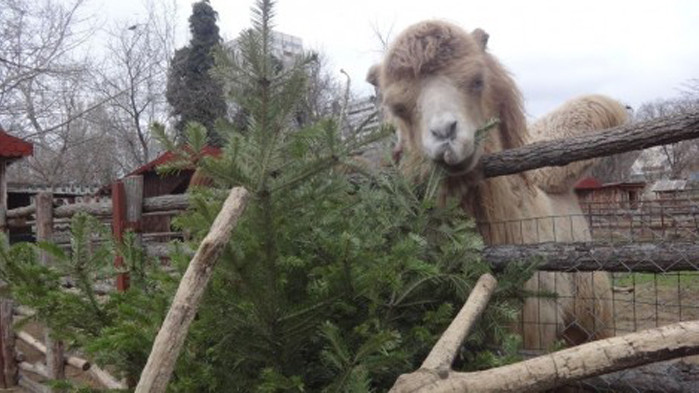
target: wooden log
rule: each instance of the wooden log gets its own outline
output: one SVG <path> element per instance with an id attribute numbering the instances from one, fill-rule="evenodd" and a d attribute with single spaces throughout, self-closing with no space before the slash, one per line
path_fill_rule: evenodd
<path id="1" fill-rule="evenodd" d="M 170 252 L 174 249 L 174 245 L 172 243 L 152 242 L 144 242 L 144 249 L 147 255 L 160 258 L 169 256 Z M 185 253 L 190 256 L 190 257 L 194 255 L 196 250 L 191 249 L 184 243 L 180 245 L 181 251 Z"/>
<path id="2" fill-rule="evenodd" d="M 19 306 L 14 307 L 14 313 L 18 315 L 28 317 L 32 317 L 36 314 L 35 310 L 29 307 L 21 305 L 17 305 Z"/>
<path id="3" fill-rule="evenodd" d="M 669 359 L 699 354 L 699 320 L 674 324 L 617 337 L 596 341 L 517 363 L 488 370 L 475 372 L 444 372 L 438 373 L 433 370 L 421 369 L 413 373 L 400 376 L 391 391 L 396 393 L 409 392 L 432 393 L 457 392 L 538 392 L 562 386 L 586 378 Z"/>
<path id="4" fill-rule="evenodd" d="M 35 201 L 37 207 L 36 216 L 36 224 L 37 240 L 44 241 L 51 241 L 53 232 L 53 194 L 42 192 L 37 194 Z M 48 330 L 45 334 L 46 350 L 46 365 L 48 370 L 48 374 L 51 379 L 58 380 L 65 378 L 65 370 L 63 358 L 63 343 L 53 339 L 50 332 Z M 47 266 L 51 264 L 51 255 L 44 251 L 40 251 L 40 257 L 43 264 Z"/>
<path id="5" fill-rule="evenodd" d="M 23 331 L 19 331 L 17 334 L 17 338 L 24 342 L 35 349 L 44 354 L 46 353 L 46 347 L 43 342 L 37 339 L 27 332 Z"/>
<path id="6" fill-rule="evenodd" d="M 221 210 L 215 220 L 208 234 L 203 240 L 188 267 L 181 281 L 169 311 L 156 338 L 151 352 L 135 391 L 137 393 L 161 393 L 165 391 L 186 336 L 190 325 L 196 313 L 220 253 L 229 240 L 232 230 L 236 225 L 245 208 L 249 194 L 244 188 L 237 187 L 232 189 Z"/>
<path id="7" fill-rule="evenodd" d="M 29 378 L 24 375 L 20 374 L 19 385 L 25 389 L 33 393 L 50 393 L 52 392 L 50 388 Z"/>
<path id="8" fill-rule="evenodd" d="M 111 213 L 111 201 L 104 201 L 102 202 L 90 202 L 69 204 L 56 207 L 55 212 L 55 217 L 60 218 L 71 217 L 79 212 L 83 212 L 95 216 L 109 216 Z"/>
<path id="9" fill-rule="evenodd" d="M 43 354 L 46 354 L 47 350 L 46 345 L 34 337 L 26 331 L 19 331 L 17 334 L 17 338 L 29 345 Z M 84 359 L 74 356 L 64 356 L 64 363 L 81 370 L 84 371 L 91 369 L 92 365 L 88 360 Z"/>
<path id="10" fill-rule="evenodd" d="M 592 271 L 601 270 L 613 272 L 654 272 L 659 273 L 671 271 L 697 270 L 699 266 L 699 244 L 687 242 L 638 243 L 620 244 L 614 244 L 594 242 L 559 243 L 551 242 L 546 243 L 517 245 L 502 245 L 486 247 L 483 251 L 482 256 L 496 271 L 501 271 L 510 263 L 527 263 L 536 262 L 538 270 L 557 271 Z"/>
<path id="11" fill-rule="evenodd" d="M 45 365 L 39 362 L 35 363 L 22 362 L 18 364 L 20 370 L 33 373 L 43 377 L 49 379 L 48 371 Z"/>
<path id="12" fill-rule="evenodd" d="M 186 210 L 189 206 L 189 195 L 185 194 L 181 194 L 177 195 L 169 195 L 147 198 L 143 199 L 143 211 L 148 213 L 152 212 L 163 211 Z"/>
<path id="13" fill-rule="evenodd" d="M 94 365 L 89 370 L 90 374 L 98 380 L 104 387 L 108 389 L 119 390 L 124 390 L 128 387 L 113 376 L 101 368 L 95 365 Z"/>
<path id="14" fill-rule="evenodd" d="M 675 393 L 697 392 L 699 388 L 699 365 L 681 360 L 661 362 L 586 379 L 578 383 L 583 388 L 590 391 L 602 391 L 620 393 L 652 392 Z"/>
<path id="15" fill-rule="evenodd" d="M 484 274 L 478 280 L 463 307 L 437 342 L 421 366 L 422 369 L 445 370 L 448 372 L 463 341 L 469 333 L 472 326 L 480 316 L 487 305 L 489 300 L 497 285 L 497 281 L 491 274 Z"/>
<path id="16" fill-rule="evenodd" d="M 32 205 L 12 209 L 6 210 L 6 217 L 9 219 L 14 219 L 25 218 L 32 215 L 36 213 L 36 206 L 32 204 Z"/>
<path id="17" fill-rule="evenodd" d="M 487 178 L 519 173 L 529 170 L 550 166 L 562 166 L 573 162 L 674 143 L 684 140 L 699 138 L 699 111 L 697 112 L 656 119 L 641 123 L 631 123 L 599 132 L 589 133 L 575 137 L 557 140 L 537 142 L 515 149 L 507 150 L 483 156 L 477 170 Z"/>
<path id="18" fill-rule="evenodd" d="M 18 371 L 15 355 L 15 336 L 13 328 L 13 300 L 2 298 L 0 301 L 0 342 L 1 340 L 0 354 L 2 361 L 4 385 L 9 388 L 17 385 Z"/>
<path id="19" fill-rule="evenodd" d="M 148 213 L 166 211 L 173 214 L 185 210 L 189 207 L 189 196 L 185 194 L 169 195 L 147 198 L 143 199 L 143 211 Z M 98 202 L 85 202 L 63 205 L 55 208 L 55 217 L 60 218 L 69 218 L 79 212 L 84 212 L 94 216 L 104 217 L 112 215 L 112 205 L 111 201 L 102 201 Z M 7 219 L 12 219 L 23 218 L 36 213 L 36 205 L 30 205 L 28 206 L 7 210 L 6 215 Z"/>

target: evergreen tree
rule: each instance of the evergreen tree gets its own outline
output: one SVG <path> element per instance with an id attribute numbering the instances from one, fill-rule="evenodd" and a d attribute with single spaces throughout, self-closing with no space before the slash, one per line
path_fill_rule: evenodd
<path id="1" fill-rule="evenodd" d="M 440 173 L 435 173 L 426 185 L 416 186 L 393 171 L 373 175 L 349 158 L 351 152 L 385 135 L 381 132 L 368 135 L 365 139 L 341 140 L 337 122 L 329 118 L 299 129 L 295 117 L 302 102 L 313 56 L 299 57 L 294 67 L 278 68 L 270 52 L 272 1 L 259 0 L 253 14 L 253 28 L 242 33 L 237 52 L 220 66 L 234 101 L 246 115 L 245 133 L 231 126 L 217 129 L 227 140 L 220 157 L 199 160 L 201 167 L 222 191 L 241 184 L 254 195 L 221 261 L 191 331 L 186 352 L 200 356 L 181 358 L 177 371 L 179 391 L 382 391 L 391 386 L 399 374 L 416 369 L 463 301 L 477 278 L 489 269 L 477 257 L 481 242 L 473 224 L 455 207 L 440 210 L 433 204 Z M 529 276 L 520 271 L 501 277 L 501 289 L 470 339 L 470 353 L 484 354 L 471 359 L 466 367 L 482 367 L 502 360 L 483 350 L 484 343 L 503 339 L 516 313 L 510 296 Z M 194 236 L 195 243 L 206 234 L 226 194 L 213 188 L 194 193 L 195 209 L 178 220 L 178 224 Z M 189 127 L 190 141 L 199 141 L 178 152 L 184 157 L 201 149 L 202 127 Z M 366 174 L 350 182 L 346 171 Z"/>
<path id="2" fill-rule="evenodd" d="M 299 129 L 294 119 L 301 104 L 313 56 L 300 56 L 294 66 L 280 69 L 270 54 L 271 0 L 259 0 L 253 14 L 253 28 L 241 34 L 239 52 L 222 66 L 237 103 L 247 113 L 246 133 L 230 125 L 216 127 L 224 142 L 220 156 L 199 159 L 196 153 L 206 144 L 206 129 L 196 122 L 186 127 L 188 145 L 178 149 L 159 127 L 156 132 L 184 161 L 195 159 L 216 186 L 193 192 L 190 211 L 177 219 L 177 225 L 191 235 L 193 246 L 206 235 L 231 186 L 245 186 L 253 196 L 220 260 L 176 366 L 168 392 L 360 392 L 386 391 L 400 374 L 415 370 L 463 303 L 478 277 L 490 269 L 478 258 L 482 243 L 473 223 L 465 218 L 456 205 L 438 209 L 434 202 L 441 174 L 436 171 L 418 186 L 391 170 L 376 174 L 351 160 L 351 152 L 386 135 L 389 130 L 341 140 L 337 120 L 330 118 Z M 188 259 L 183 253 L 172 253 L 176 274 L 165 274 L 143 262 L 128 263 L 136 284 L 127 293 L 114 295 L 107 303 L 93 303 L 88 295 L 66 300 L 57 279 L 67 271 L 84 277 L 85 263 L 70 263 L 66 266 L 83 266 L 62 271 L 43 267 L 25 248 L 0 249 L 0 277 L 8 282 L 13 296 L 39 310 L 43 321 L 95 353 L 103 362 L 131 376 L 138 375 L 174 291 L 173 283 Z M 499 277 L 499 288 L 466 344 L 467 348 L 459 359 L 461 369 L 475 369 L 511 361 L 518 342 L 505 333 L 517 315 L 517 291 L 530 276 L 530 271 L 510 271 Z M 504 342 L 505 356 L 495 356 L 486 347 Z M 127 261 L 145 261 L 123 247 Z M 103 322 L 95 316 L 98 310 L 105 315 Z M 91 291 L 89 279 L 81 293 Z M 61 304 L 78 304 L 70 310 Z M 347 177 L 348 170 L 361 176 Z"/>
<path id="3" fill-rule="evenodd" d="M 216 22 L 217 18 L 217 13 L 211 6 L 208 0 L 203 0 L 193 4 L 193 11 L 189 19 L 190 31 L 192 36 L 189 45 L 177 50 L 172 60 L 168 78 L 166 97 L 172 108 L 172 112 L 178 119 L 176 128 L 180 139 L 187 124 L 192 121 L 200 123 L 206 128 L 209 142 L 214 145 L 220 145 L 222 141 L 215 131 L 214 126 L 216 120 L 225 116 L 227 108 L 221 83 L 212 76 L 211 72 L 215 65 L 214 52 L 220 45 L 221 40 Z"/>

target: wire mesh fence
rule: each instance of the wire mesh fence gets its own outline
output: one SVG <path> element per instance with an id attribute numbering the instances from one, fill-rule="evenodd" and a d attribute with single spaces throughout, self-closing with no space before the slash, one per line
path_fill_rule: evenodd
<path id="1" fill-rule="evenodd" d="M 530 297 L 526 298 L 519 322 L 526 352 L 539 353 L 554 350 L 561 346 L 624 334 L 684 321 L 699 319 L 699 257 L 689 245 L 699 244 L 699 200 L 673 199 L 610 203 L 592 203 L 581 206 L 583 213 L 564 216 L 542 217 L 479 224 L 482 236 L 489 242 L 505 239 L 504 244 L 571 243 L 585 243 L 589 246 L 579 252 L 566 267 L 553 269 L 540 269 L 526 286 Z M 673 376 L 676 387 L 662 380 L 678 370 L 666 371 L 663 376 L 648 377 L 659 367 L 648 371 L 628 370 L 591 381 L 582 382 L 576 387 L 588 391 L 699 391 L 699 360 L 690 358 L 678 363 L 690 368 L 690 374 Z M 624 256 L 624 248 L 641 246 L 646 244 L 661 245 L 667 257 L 659 258 L 653 253 L 637 253 L 628 258 L 619 257 L 612 268 L 608 257 L 598 250 L 617 250 Z M 693 379 L 695 385 L 681 384 L 680 378 Z"/>

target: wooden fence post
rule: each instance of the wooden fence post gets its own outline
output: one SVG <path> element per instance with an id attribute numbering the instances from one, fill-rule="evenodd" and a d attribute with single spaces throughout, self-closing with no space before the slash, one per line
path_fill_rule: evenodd
<path id="1" fill-rule="evenodd" d="M 10 299 L 2 298 L 0 301 L 0 338 L 1 342 L 0 351 L 0 361 L 2 364 L 1 374 L 3 379 L 2 384 L 6 389 L 17 385 L 18 377 L 18 369 L 15 357 L 15 336 L 13 328 L 13 301 Z"/>
<path id="2" fill-rule="evenodd" d="M 137 234 L 135 247 L 141 245 L 141 220 L 143 208 L 143 176 L 131 176 L 112 184 L 112 216 L 113 234 L 117 242 L 123 242 L 123 236 L 125 231 L 130 229 Z M 128 273 L 122 273 L 117 276 L 117 291 L 122 292 L 129 288 L 129 277 Z M 124 268 L 124 263 L 122 255 L 116 255 L 114 264 L 116 268 Z"/>
<path id="3" fill-rule="evenodd" d="M 52 193 L 43 192 L 36 194 L 36 227 L 37 241 L 48 241 L 52 240 L 53 234 L 53 197 Z M 49 331 L 45 333 L 46 348 L 47 346 L 46 362 L 49 378 L 56 380 L 65 379 L 65 370 L 63 354 L 63 342 L 53 340 Z M 42 263 L 47 266 L 51 264 L 51 257 L 47 252 L 41 251 L 40 255 Z"/>
<path id="4" fill-rule="evenodd" d="M 112 223 L 113 235 L 117 243 L 122 243 L 126 220 L 126 204 L 124 186 L 121 181 L 117 181 L 112 184 Z M 116 285 L 117 291 L 124 292 L 128 287 L 128 280 L 129 278 L 127 273 L 122 273 L 117 276 Z M 123 256 L 117 254 L 114 258 L 114 265 L 117 270 L 123 268 L 124 266 Z"/>
<path id="5" fill-rule="evenodd" d="M 142 216 L 144 196 L 143 193 L 144 184 L 143 180 L 143 176 L 137 175 L 139 176 L 129 176 L 123 180 L 124 188 L 126 199 L 126 225 L 125 230 L 132 230 L 136 235 L 136 246 L 140 246 L 142 243 L 142 238 L 141 234 L 142 230 Z"/>

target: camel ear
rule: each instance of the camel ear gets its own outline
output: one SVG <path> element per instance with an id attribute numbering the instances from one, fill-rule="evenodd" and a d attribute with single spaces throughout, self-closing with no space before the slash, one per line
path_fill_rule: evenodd
<path id="1" fill-rule="evenodd" d="M 372 66 L 371 66 L 368 72 L 366 77 L 366 81 L 370 83 L 375 87 L 379 87 L 379 76 L 381 72 L 381 66 L 380 64 L 376 64 Z"/>
<path id="2" fill-rule="evenodd" d="M 478 43 L 482 50 L 486 50 L 489 37 L 489 34 L 482 29 L 480 28 L 476 28 L 471 34 L 476 41 Z"/>

